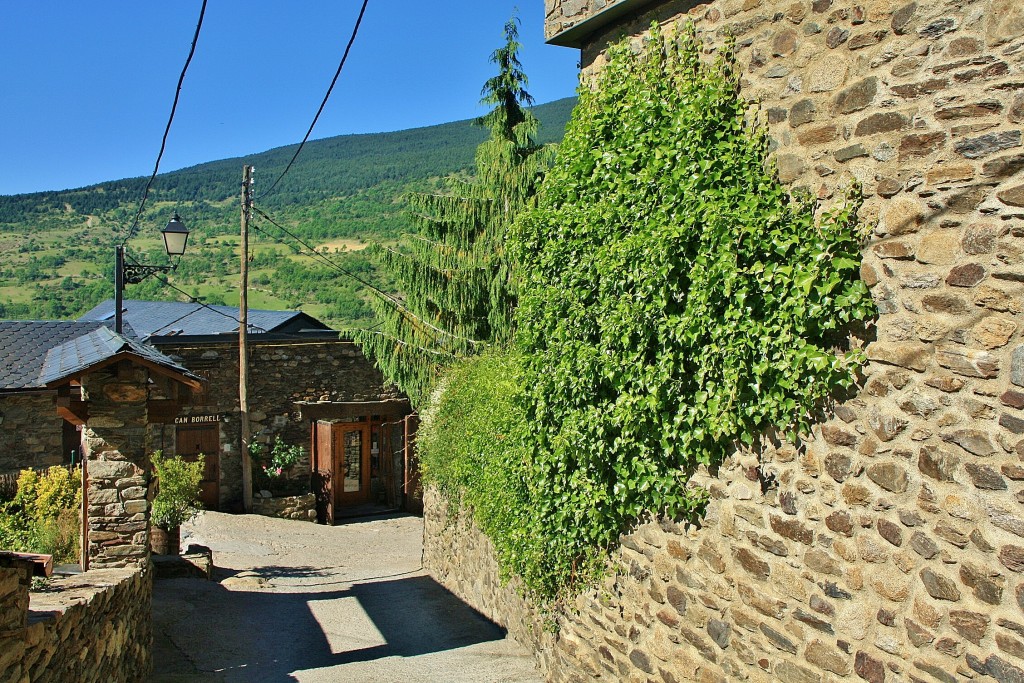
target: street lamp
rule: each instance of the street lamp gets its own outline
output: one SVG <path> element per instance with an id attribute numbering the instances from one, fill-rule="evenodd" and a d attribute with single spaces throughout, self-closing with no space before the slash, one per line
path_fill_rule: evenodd
<path id="1" fill-rule="evenodd" d="M 162 232 L 166 253 L 170 256 L 180 256 L 184 254 L 189 231 L 181 221 L 179 216 L 176 212 Z"/>
<path id="2" fill-rule="evenodd" d="M 158 272 L 169 272 L 175 269 L 175 265 L 159 266 L 148 265 L 133 263 L 128 265 L 124 261 L 124 248 L 123 244 L 116 247 L 115 280 L 115 332 L 121 334 L 123 330 L 123 292 L 125 284 L 139 284 L 148 276 Z M 175 213 L 162 232 L 166 254 L 170 256 L 180 256 L 184 254 L 189 232 L 182 222 L 179 215 Z"/>

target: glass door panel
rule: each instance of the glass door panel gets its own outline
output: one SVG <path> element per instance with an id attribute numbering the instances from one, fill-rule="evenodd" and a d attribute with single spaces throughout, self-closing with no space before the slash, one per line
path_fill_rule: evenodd
<path id="1" fill-rule="evenodd" d="M 362 470 L 363 446 L 362 431 L 349 431 L 344 433 L 343 449 L 344 469 L 343 489 L 345 493 L 358 493 L 362 488 Z"/>
<path id="2" fill-rule="evenodd" d="M 335 423 L 333 427 L 335 431 L 335 471 L 338 478 L 335 490 L 337 506 L 344 506 L 361 504 L 369 501 L 370 493 L 370 437 L 369 426 L 365 424 Z"/>

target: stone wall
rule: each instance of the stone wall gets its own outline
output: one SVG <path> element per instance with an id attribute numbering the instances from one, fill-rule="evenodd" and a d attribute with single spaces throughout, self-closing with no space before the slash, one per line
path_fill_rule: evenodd
<path id="1" fill-rule="evenodd" d="M 87 461 L 88 537 L 85 542 L 90 568 L 145 567 L 149 564 L 150 460 L 146 442 L 146 430 L 148 422 L 149 372 L 144 368 L 123 362 L 83 376 L 82 381 L 83 396 L 89 403 L 89 418 L 83 430 L 83 455 Z"/>
<path id="2" fill-rule="evenodd" d="M 623 31 L 636 37 L 655 20 L 671 25 L 692 18 L 710 45 L 720 45 L 727 31 L 736 36 L 745 96 L 759 101 L 774 140 L 780 176 L 787 183 L 808 188 L 826 203 L 855 176 L 868 197 L 862 216 L 876 226 L 864 250 L 863 276 L 878 303 L 877 339 L 868 344 L 862 389 L 796 447 L 781 443 L 758 454 L 736 453 L 716 474 L 699 477 L 713 496 L 702 528 L 680 528 L 668 521 L 648 522 L 623 538 L 608 580 L 558 617 L 558 635 L 541 656 L 552 680 L 723 681 L 1024 681 L 1024 287 L 1024 4 L 1016 0 L 935 0 L 931 2 L 819 0 L 730 0 L 710 3 L 656 2 L 623 25 L 608 27 L 582 47 L 585 74 L 600 71 L 606 41 Z M 476 566 L 443 568 L 433 558 L 480 547 L 427 537 L 427 545 L 454 543 L 448 550 L 425 551 L 431 571 L 448 573 L 448 587 L 467 585 Z M 573 0 L 548 0 L 549 12 L 587 4 Z M 502 620 L 523 619 L 512 603 L 494 599 L 514 612 Z"/>
<path id="3" fill-rule="evenodd" d="M 0 414 L 4 415 L 0 428 L 0 474 L 14 474 L 25 468 L 41 468 L 63 464 L 62 436 L 63 420 L 57 415 L 54 400 L 55 394 L 26 394 L 0 396 Z"/>
<path id="4" fill-rule="evenodd" d="M 254 335 L 249 342 L 251 355 L 249 397 L 251 429 L 255 441 L 270 445 L 278 435 L 285 443 L 302 445 L 309 452 L 311 434 L 309 422 L 301 419 L 296 402 L 303 401 L 376 401 L 399 397 L 399 393 L 363 355 L 355 343 L 339 340 L 282 342 L 276 341 L 260 342 Z M 183 406 L 180 416 L 199 415 L 220 415 L 220 498 L 222 507 L 241 502 L 240 426 L 238 391 L 238 346 L 231 343 L 161 345 L 160 350 L 208 380 L 205 391 Z M 150 440 L 154 447 L 174 452 L 174 425 L 156 425 L 151 428 Z M 308 458 L 296 468 L 295 477 L 309 472 Z"/>
<path id="5" fill-rule="evenodd" d="M 262 495 L 270 492 L 259 492 L 253 499 L 253 514 L 295 520 L 299 520 L 317 522 L 316 497 L 313 493 L 295 496 L 273 497 Z"/>
<path id="6" fill-rule="evenodd" d="M 80 575 L 52 579 L 44 592 L 29 593 L 28 581 L 14 569 L 0 567 L 0 605 L 3 609 L 3 630 L 0 634 L 0 683 L 22 683 L 26 681 L 74 681 L 78 683 L 139 683 L 148 680 L 151 667 L 151 610 L 152 578 L 149 570 L 125 569 L 94 570 Z M 14 609 L 9 604 L 9 586 L 19 584 Z"/>
<path id="7" fill-rule="evenodd" d="M 31 563 L 8 556 L 0 556 L 0 683 L 15 682 L 21 683 L 27 671 L 24 665 L 25 653 L 25 633 L 29 603 L 29 593 L 33 569 Z"/>

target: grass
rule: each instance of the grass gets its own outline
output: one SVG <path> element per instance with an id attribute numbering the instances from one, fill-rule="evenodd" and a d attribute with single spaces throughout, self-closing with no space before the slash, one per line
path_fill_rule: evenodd
<path id="1" fill-rule="evenodd" d="M 326 248 L 330 251 L 359 251 L 367 248 L 371 244 L 363 239 L 355 239 L 341 238 L 322 243 L 318 245 L 318 249 L 322 249 Z"/>

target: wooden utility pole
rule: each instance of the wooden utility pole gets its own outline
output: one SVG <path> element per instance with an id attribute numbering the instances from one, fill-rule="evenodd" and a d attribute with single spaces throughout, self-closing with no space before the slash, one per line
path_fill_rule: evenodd
<path id="1" fill-rule="evenodd" d="M 252 167 L 247 165 L 243 167 L 243 177 L 241 197 L 241 271 L 239 307 L 239 400 L 241 423 L 241 452 L 243 503 L 245 513 L 252 512 L 252 464 L 250 454 L 251 431 L 250 426 L 247 390 L 248 374 L 247 329 L 248 243 L 249 223 L 251 208 Z"/>

